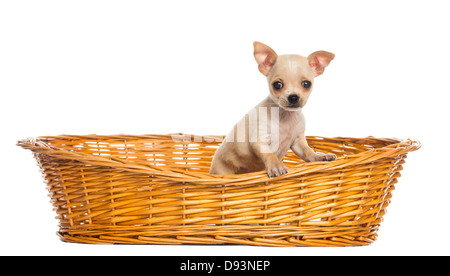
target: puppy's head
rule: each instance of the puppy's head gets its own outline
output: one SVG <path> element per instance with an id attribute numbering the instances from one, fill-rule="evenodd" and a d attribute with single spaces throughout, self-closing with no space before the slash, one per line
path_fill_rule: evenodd
<path id="1" fill-rule="evenodd" d="M 312 90 L 314 78 L 322 74 L 325 68 L 334 58 L 334 54 L 324 51 L 317 51 L 306 57 L 298 55 L 282 55 L 278 56 L 269 46 L 259 42 L 254 42 L 254 57 L 258 64 L 258 68 L 261 73 L 267 77 L 271 97 L 274 102 L 282 108 L 289 111 L 294 111 L 300 109 L 305 105 Z"/>

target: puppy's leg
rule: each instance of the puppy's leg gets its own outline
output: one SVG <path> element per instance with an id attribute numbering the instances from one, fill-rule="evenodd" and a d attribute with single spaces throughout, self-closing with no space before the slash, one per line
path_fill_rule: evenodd
<path id="1" fill-rule="evenodd" d="M 267 173 L 269 177 L 273 177 L 280 176 L 287 173 L 288 171 L 287 167 L 281 162 L 275 154 L 271 152 L 268 144 L 263 142 L 256 142 L 250 144 L 256 156 L 264 163 Z"/>
<path id="2" fill-rule="evenodd" d="M 304 135 L 299 135 L 295 140 L 291 148 L 294 153 L 302 159 L 307 162 L 320 161 L 332 161 L 336 159 L 336 155 L 331 153 L 326 154 L 318 152 L 316 152 L 308 146 L 306 139 Z"/>
<path id="3" fill-rule="evenodd" d="M 220 159 L 219 158 L 215 158 L 213 161 L 213 162 L 210 169 L 210 174 L 213 175 L 221 175 L 234 174 L 237 172 L 232 168 L 231 168 L 224 162 Z"/>

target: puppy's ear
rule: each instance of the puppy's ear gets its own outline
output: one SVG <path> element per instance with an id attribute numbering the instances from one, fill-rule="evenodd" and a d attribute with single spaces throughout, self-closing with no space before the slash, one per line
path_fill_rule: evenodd
<path id="1" fill-rule="evenodd" d="M 258 64 L 258 68 L 261 73 L 266 76 L 267 76 L 270 70 L 273 66 L 278 56 L 273 49 L 272 49 L 268 46 L 262 43 L 256 41 L 253 43 L 254 47 L 254 57 L 256 61 Z"/>
<path id="2" fill-rule="evenodd" d="M 309 64 L 315 73 L 316 77 L 317 76 L 321 75 L 324 71 L 325 67 L 327 67 L 330 62 L 334 59 L 335 55 L 332 53 L 324 51 L 318 51 L 309 55 L 307 59 L 308 59 Z"/>

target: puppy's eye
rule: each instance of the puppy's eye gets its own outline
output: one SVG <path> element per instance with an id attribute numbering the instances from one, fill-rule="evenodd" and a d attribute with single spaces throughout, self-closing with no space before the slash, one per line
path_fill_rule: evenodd
<path id="1" fill-rule="evenodd" d="M 279 81 L 275 82 L 272 84 L 274 88 L 274 89 L 278 90 L 282 88 L 283 86 L 284 85 L 280 82 Z"/>
<path id="2" fill-rule="evenodd" d="M 305 88 L 310 88 L 311 86 L 311 82 L 309 81 L 304 81 L 300 84 Z"/>

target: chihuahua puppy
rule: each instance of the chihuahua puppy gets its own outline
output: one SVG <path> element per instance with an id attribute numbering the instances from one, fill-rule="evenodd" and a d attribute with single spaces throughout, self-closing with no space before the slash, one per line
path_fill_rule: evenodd
<path id="1" fill-rule="evenodd" d="M 269 96 L 253 109 L 237 123 L 217 150 L 211 163 L 210 174 L 239 174 L 267 170 L 268 177 L 276 177 L 287 173 L 288 169 L 281 161 L 285 154 L 290 149 L 299 157 L 307 162 L 316 161 L 331 161 L 336 159 L 335 155 L 330 153 L 326 154 L 314 151 L 308 146 L 305 136 L 305 121 L 302 110 L 313 88 L 314 78 L 322 74 L 324 70 L 334 58 L 334 54 L 324 51 L 317 51 L 306 57 L 298 55 L 278 55 L 268 46 L 259 42 L 254 42 L 254 57 L 258 65 L 259 70 L 267 79 L 269 86 Z"/>

